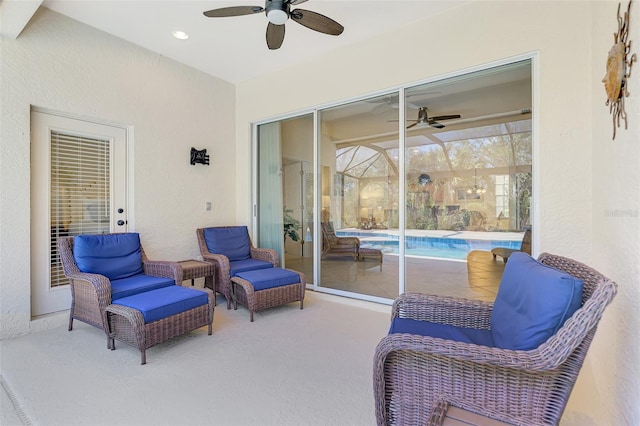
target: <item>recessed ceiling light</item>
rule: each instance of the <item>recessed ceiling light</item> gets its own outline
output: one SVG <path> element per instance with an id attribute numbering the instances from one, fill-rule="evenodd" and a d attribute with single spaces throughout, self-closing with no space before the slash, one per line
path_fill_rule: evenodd
<path id="1" fill-rule="evenodd" d="M 189 36 L 186 32 L 178 30 L 176 30 L 172 32 L 172 35 L 177 39 L 181 40 L 185 40 L 189 38 Z"/>

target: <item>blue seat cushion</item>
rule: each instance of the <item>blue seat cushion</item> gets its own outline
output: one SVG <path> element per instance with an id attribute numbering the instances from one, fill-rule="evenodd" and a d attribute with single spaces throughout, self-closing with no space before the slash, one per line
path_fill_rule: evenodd
<path id="1" fill-rule="evenodd" d="M 271 268 L 267 269 L 257 270 L 242 272 L 235 275 L 250 282 L 254 286 L 254 291 L 258 291 L 292 284 L 300 283 L 300 274 L 280 268 Z"/>
<path id="2" fill-rule="evenodd" d="M 490 319 L 491 328 L 495 345 L 500 348 L 518 350 L 530 350 L 536 348 L 557 332 L 564 323 L 582 305 L 583 282 L 569 274 L 540 263 L 524 252 L 516 252 L 511 255 L 506 265 Z"/>
<path id="3" fill-rule="evenodd" d="M 122 234 L 86 235 L 75 236 L 73 252 L 76 263 L 80 271 L 103 275 L 112 280 L 124 278 L 143 273 L 142 254 L 139 233 L 124 233 Z"/>
<path id="4" fill-rule="evenodd" d="M 158 289 L 118 299 L 116 304 L 129 307 L 140 311 L 144 317 L 145 323 L 150 323 L 197 307 L 208 303 L 208 298 L 206 292 L 174 285 L 167 287 Z"/>
<path id="5" fill-rule="evenodd" d="M 175 285 L 176 284 L 172 278 L 150 276 L 148 275 L 140 274 L 130 277 L 111 281 L 111 287 L 112 301 L 122 298 L 145 292 Z"/>
<path id="6" fill-rule="evenodd" d="M 404 333 L 419 335 L 474 344 L 491 347 L 495 346 L 493 340 L 492 334 L 490 330 L 476 329 L 466 328 L 443 324 L 406 318 L 394 318 L 390 326 L 389 334 Z"/>
<path id="7" fill-rule="evenodd" d="M 244 260 L 250 258 L 250 241 L 247 226 L 235 226 L 233 227 L 217 227 L 205 228 L 203 232 L 206 245 L 210 253 L 221 254 L 227 256 L 230 261 Z"/>
<path id="8" fill-rule="evenodd" d="M 273 267 L 273 263 L 256 259 L 246 259 L 242 260 L 234 261 L 230 262 L 230 277 L 233 277 L 239 273 L 248 271 L 265 269 Z"/>

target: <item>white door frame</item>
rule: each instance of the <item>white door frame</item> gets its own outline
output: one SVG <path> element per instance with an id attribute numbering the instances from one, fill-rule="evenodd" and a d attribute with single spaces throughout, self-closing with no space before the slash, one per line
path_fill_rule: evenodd
<path id="1" fill-rule="evenodd" d="M 125 232 L 132 229 L 132 194 L 130 190 L 129 167 L 133 164 L 129 160 L 130 153 L 129 138 L 130 129 L 124 126 L 87 119 L 36 108 L 32 108 L 31 121 L 31 311 L 32 317 L 69 309 L 71 301 L 69 285 L 50 287 L 50 236 L 51 232 L 50 181 L 51 165 L 50 146 L 51 131 L 60 131 L 66 133 L 106 139 L 111 142 L 110 174 L 111 178 L 110 187 L 110 232 Z M 120 208 L 124 209 L 122 213 L 116 212 Z M 118 225 L 118 221 L 122 221 L 123 225 Z"/>

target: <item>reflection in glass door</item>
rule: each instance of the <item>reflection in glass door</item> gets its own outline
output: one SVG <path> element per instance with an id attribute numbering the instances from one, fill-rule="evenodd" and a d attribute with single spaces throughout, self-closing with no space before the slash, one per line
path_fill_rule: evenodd
<path id="1" fill-rule="evenodd" d="M 391 94 L 322 110 L 319 114 L 319 127 L 323 130 L 320 137 L 319 150 L 321 177 L 321 219 L 322 249 L 320 267 L 320 286 L 340 292 L 356 293 L 373 298 L 394 299 L 398 294 L 398 255 L 387 249 L 398 242 L 399 195 L 398 170 L 399 139 L 398 134 L 398 94 Z"/>
<path id="2" fill-rule="evenodd" d="M 308 285 L 313 283 L 314 269 L 314 247 L 313 236 L 314 222 L 313 125 L 313 113 L 258 126 L 258 217 L 258 242 L 260 246 L 277 249 L 280 254 L 281 266 L 305 273 Z M 278 132 L 265 132 L 270 127 L 277 128 Z"/>
<path id="3" fill-rule="evenodd" d="M 525 231 L 530 226 L 532 182 L 531 61 L 523 61 L 406 89 L 407 113 L 414 115 L 406 130 L 405 162 L 406 290 L 494 301 L 505 263 L 494 261 L 491 250 L 496 247 L 519 248 Z"/>
<path id="4" fill-rule="evenodd" d="M 532 228 L 533 189 L 532 152 L 532 59 L 519 61 L 405 88 L 382 95 L 320 109 L 315 113 L 279 121 L 277 167 L 271 167 L 281 178 L 277 186 L 279 199 L 260 189 L 257 200 L 269 200 L 279 224 L 270 232 L 279 238 L 283 262 L 287 267 L 305 272 L 309 282 L 320 291 L 379 301 L 393 300 L 400 292 L 409 291 L 493 301 L 504 269 L 504 261 L 493 259 L 491 249 L 530 247 L 522 244 L 525 232 Z M 263 228 L 268 219 L 259 216 L 259 227 Z"/>

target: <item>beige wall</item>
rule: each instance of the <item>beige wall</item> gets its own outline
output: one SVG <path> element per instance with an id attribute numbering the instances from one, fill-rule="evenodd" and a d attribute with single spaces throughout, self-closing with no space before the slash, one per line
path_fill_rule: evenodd
<path id="1" fill-rule="evenodd" d="M 35 16 L 17 39 L 0 38 L 1 68 L 0 175 L 1 179 L 0 212 L 0 310 L 2 317 L 1 338 L 29 332 L 38 322 L 30 322 L 30 133 L 30 105 L 116 123 L 129 127 L 133 131 L 132 158 L 135 164 L 131 178 L 134 198 L 133 214 L 134 230 L 140 232 L 144 247 L 151 258 L 181 260 L 199 255 L 195 233 L 195 227 L 229 223 L 235 221 L 235 192 L 232 185 L 216 185 L 234 174 L 234 151 L 229 149 L 235 139 L 235 87 L 229 83 L 205 74 L 43 8 Z M 211 166 L 189 165 L 189 153 L 192 146 L 198 149 L 207 148 Z M 205 212 L 205 201 L 212 201 L 212 211 Z"/>
<path id="2" fill-rule="evenodd" d="M 601 81 L 607 53 L 616 27 L 616 2 L 509 2 L 481 1 L 465 5 L 394 33 L 334 52 L 276 74 L 239 84 L 237 93 L 237 159 L 249 158 L 250 122 L 346 99 L 421 80 L 432 78 L 525 54 L 535 53 L 538 66 L 534 79 L 534 118 L 537 141 L 535 156 L 537 207 L 534 219 L 537 232 L 534 238 L 534 249 L 565 255 L 592 264 L 620 283 L 620 295 L 606 314 L 565 415 L 570 424 L 601 425 L 636 424 L 640 418 L 638 350 L 637 332 L 640 315 L 638 272 L 638 211 L 640 207 L 638 185 L 638 140 L 640 83 L 635 75 L 635 98 L 627 99 L 631 130 L 620 132 L 615 143 L 610 140 L 611 125 Z M 236 209 L 238 222 L 249 221 L 251 170 L 249 161 L 238 160 L 236 175 L 238 195 Z M 631 39 L 638 40 L 638 21 Z M 297 89 L 282 91 L 283 86 Z"/>
<path id="3" fill-rule="evenodd" d="M 617 131 L 616 139 L 612 140 L 612 125 L 609 107 L 605 105 L 606 96 L 601 81 L 604 75 L 608 52 L 614 42 L 613 33 L 617 31 L 616 14 L 617 2 L 600 2 L 593 5 L 592 55 L 590 86 L 588 93 L 592 95 L 592 107 L 590 119 L 585 124 L 591 131 L 592 162 L 589 169 L 592 184 L 591 207 L 592 233 L 592 264 L 618 283 L 618 294 L 611 308 L 603 319 L 590 354 L 593 367 L 594 382 L 598 391 L 610 397 L 604 399 L 605 406 L 601 409 L 613 408 L 618 412 L 611 424 L 640 425 L 640 369 L 637 362 L 640 358 L 640 231 L 640 71 L 640 63 L 635 63 L 629 85 L 630 95 L 625 101 L 629 129 L 624 130 L 624 123 Z M 639 4 L 633 1 L 629 38 L 632 42 L 632 51 L 640 57 L 640 21 Z M 626 9 L 627 2 L 621 2 Z"/>

